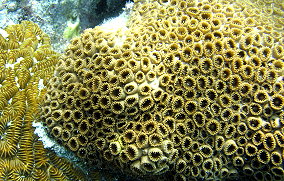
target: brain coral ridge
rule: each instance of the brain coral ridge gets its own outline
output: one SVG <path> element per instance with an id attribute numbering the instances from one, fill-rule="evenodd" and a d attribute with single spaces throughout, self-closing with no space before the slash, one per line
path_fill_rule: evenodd
<path id="1" fill-rule="evenodd" d="M 73 180 L 81 180 L 85 178 L 79 169 L 74 168 L 72 164 L 67 159 L 61 158 L 44 148 L 42 141 L 40 141 L 38 136 L 34 134 L 34 127 L 32 127 L 32 122 L 37 120 L 39 116 L 39 106 L 47 90 L 45 89 L 38 89 L 42 81 L 45 86 L 48 79 L 53 73 L 56 62 L 57 63 L 59 55 L 51 49 L 50 40 L 48 36 L 34 23 L 25 20 L 21 24 L 11 25 L 1 30 L 0 41 L 0 60 L 1 64 L 0 97 L 0 163 L 0 180 Z"/>
<path id="2" fill-rule="evenodd" d="M 247 5 L 239 1 L 196 1 L 170 0 L 148 1 L 136 0 L 126 29 L 115 31 L 101 26 L 85 30 L 80 37 L 72 39 L 65 54 L 59 58 L 55 73 L 48 83 L 41 109 L 41 117 L 44 121 L 50 134 L 59 142 L 89 164 L 108 169 L 120 170 L 132 177 L 167 180 L 171 178 L 175 180 L 196 180 L 200 179 L 213 180 L 235 179 L 240 178 L 254 180 L 270 179 L 277 180 L 284 180 L 283 155 L 283 122 L 284 94 L 283 89 L 284 57 L 283 20 L 276 12 L 268 15 L 270 11 L 264 8 L 265 1 Z M 274 1 L 275 6 L 283 9 L 278 2 Z M 14 92 L 9 92 L 3 97 L 10 97 Z M 36 56 L 43 60 L 42 55 L 40 51 Z M 39 69 L 48 64 L 35 66 Z M 27 73 L 23 70 L 19 75 Z M 11 43 L 13 47 L 19 46 Z"/>

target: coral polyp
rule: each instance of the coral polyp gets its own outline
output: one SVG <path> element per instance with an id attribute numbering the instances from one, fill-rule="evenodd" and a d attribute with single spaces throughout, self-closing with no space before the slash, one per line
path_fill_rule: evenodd
<path id="1" fill-rule="evenodd" d="M 141 178 L 162 178 L 173 173 L 173 179 L 197 178 L 216 179 L 230 179 L 244 175 L 256 179 L 260 178 L 260 173 L 249 175 L 249 170 L 260 171 L 271 158 L 275 158 L 270 166 L 264 167 L 274 179 L 283 178 L 276 162 L 283 150 L 281 140 L 283 132 L 280 115 L 283 111 L 283 75 L 282 64 L 283 60 L 282 45 L 274 42 L 279 41 L 278 30 L 257 19 L 265 14 L 257 15 L 258 9 L 244 5 L 240 2 L 232 3 L 209 1 L 193 1 L 171 0 L 149 1 L 135 0 L 129 21 L 124 29 L 114 29 L 102 26 L 85 30 L 80 37 L 73 39 L 61 61 L 68 62 L 68 67 L 61 63 L 59 68 L 55 70 L 56 84 L 52 81 L 47 87 L 47 98 L 56 92 L 67 92 L 68 95 L 50 115 L 42 114 L 43 120 L 53 119 L 56 123 L 47 129 L 52 133 L 56 131 L 55 139 L 60 142 L 68 142 L 67 146 L 80 157 L 79 147 L 90 151 L 83 155 L 90 164 L 98 163 L 94 160 L 102 160 L 100 164 L 105 165 L 111 162 L 117 170 L 121 170 L 131 176 Z M 67 121 L 72 125 L 72 130 L 67 130 L 65 120 L 55 113 L 63 112 L 72 110 L 73 118 Z M 50 107 L 50 101 L 56 101 L 56 97 L 43 102 L 43 112 Z M 59 127 L 69 133 L 63 138 L 59 136 Z M 88 126 L 88 130 L 82 129 L 81 122 Z M 96 143 L 97 147 L 88 148 L 90 143 Z M 242 11 L 243 7 L 256 15 Z M 84 144 L 79 144 L 84 133 Z"/>

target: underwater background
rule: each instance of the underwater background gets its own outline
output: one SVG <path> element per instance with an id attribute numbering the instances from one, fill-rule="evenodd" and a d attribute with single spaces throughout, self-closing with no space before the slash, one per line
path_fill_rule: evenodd
<path id="1" fill-rule="evenodd" d="M 108 0 L 52 0 L 48 1 L 32 0 L 15 1 L 1 0 L 0 15 L 0 180 L 122 180 L 284 180 L 284 109 L 284 2 L 280 0 L 139 0 L 130 1 Z"/>

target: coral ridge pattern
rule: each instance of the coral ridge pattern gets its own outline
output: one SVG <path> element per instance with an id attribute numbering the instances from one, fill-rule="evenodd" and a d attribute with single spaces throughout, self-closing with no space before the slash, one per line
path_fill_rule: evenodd
<path id="1" fill-rule="evenodd" d="M 28 21 L 24 21 L 20 24 L 7 26 L 1 33 L 0 38 L 0 62 L 1 66 L 0 75 L 0 80 L 1 84 L 0 89 L 0 180 L 26 181 L 39 180 L 83 180 L 84 176 L 80 170 L 73 167 L 72 163 L 65 159 L 57 156 L 52 152 L 46 150 L 36 134 L 33 133 L 34 129 L 32 126 L 32 121 L 38 121 L 39 117 L 39 106 L 46 92 L 46 88 L 38 89 L 47 83 L 47 81 L 53 74 L 55 66 L 59 59 L 59 54 L 55 52 L 51 49 L 50 40 L 48 36 L 34 23 Z"/>

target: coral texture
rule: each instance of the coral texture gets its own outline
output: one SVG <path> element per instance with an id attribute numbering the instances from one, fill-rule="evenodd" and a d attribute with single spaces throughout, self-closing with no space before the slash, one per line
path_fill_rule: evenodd
<path id="1" fill-rule="evenodd" d="M 0 41 L 0 62 L 1 66 L 0 75 L 0 145 L 0 180 L 77 180 L 84 179 L 82 172 L 74 167 L 68 160 L 59 157 L 44 148 L 42 143 L 33 132 L 32 122 L 38 118 L 39 108 L 39 104 L 45 94 L 46 89 L 39 89 L 42 83 L 46 84 L 47 79 L 53 74 L 55 65 L 57 63 L 59 55 L 51 50 L 49 37 L 34 23 L 24 20 L 21 24 L 13 25 L 6 27 L 5 30 L 1 30 Z"/>
<path id="2" fill-rule="evenodd" d="M 81 36 L 73 39 L 68 47 L 64 56 L 59 60 L 55 74 L 49 81 L 41 114 L 51 135 L 59 142 L 74 152 L 81 158 L 101 167 L 107 168 L 111 165 L 128 174 L 139 177 L 156 177 L 168 179 L 172 177 L 176 180 L 196 179 L 231 179 L 244 177 L 250 180 L 280 180 L 284 179 L 283 158 L 283 109 L 284 105 L 283 76 L 284 56 L 283 21 L 275 9 L 273 18 L 280 19 L 269 24 L 269 10 L 265 11 L 239 2 L 221 1 L 170 0 L 148 1 L 136 0 L 127 28 L 116 31 L 100 27 L 85 30 Z"/>

